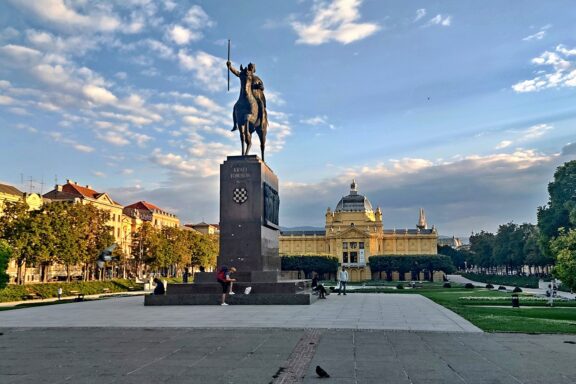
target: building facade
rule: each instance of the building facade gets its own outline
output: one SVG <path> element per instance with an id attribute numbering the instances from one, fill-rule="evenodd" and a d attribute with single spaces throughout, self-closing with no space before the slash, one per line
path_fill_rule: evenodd
<path id="1" fill-rule="evenodd" d="M 342 197 L 333 211 L 328 207 L 325 216 L 325 231 L 282 231 L 279 240 L 279 249 L 280 255 L 327 255 L 337 257 L 340 264 L 348 269 L 351 281 L 357 281 L 371 279 L 372 275 L 368 263 L 370 257 L 374 255 L 429 255 L 437 254 L 437 242 L 438 236 L 436 228 L 428 228 L 423 208 L 421 209 L 418 222 L 415 228 L 407 229 L 384 229 L 383 224 L 382 212 L 379 206 L 374 212 L 370 202 L 366 197 L 358 193 L 357 184 L 353 180 L 349 195 Z"/>
<path id="2" fill-rule="evenodd" d="M 14 187 L 6 184 L 0 184 L 0 215 L 1 215 L 7 203 L 19 201 L 24 201 L 28 206 L 30 210 L 36 210 L 41 208 L 43 203 L 42 197 L 38 194 L 34 193 L 25 193 Z"/>

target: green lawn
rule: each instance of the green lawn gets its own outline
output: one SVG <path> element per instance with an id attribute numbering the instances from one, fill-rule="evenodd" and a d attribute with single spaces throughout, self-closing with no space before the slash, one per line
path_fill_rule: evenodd
<path id="1" fill-rule="evenodd" d="M 489 332 L 547 333 L 553 333 L 576 334 L 576 302 L 571 301 L 565 302 L 555 301 L 555 307 L 551 308 L 543 306 L 539 303 L 534 307 L 534 302 L 530 303 L 530 297 L 520 294 L 520 308 L 511 308 L 511 292 L 501 292 L 496 290 L 453 288 L 449 289 L 426 287 L 418 289 L 393 290 L 382 288 L 370 288 L 370 292 L 377 290 L 383 293 L 420 294 L 449 309 L 460 315 L 483 330 Z M 471 299 L 461 299 L 475 297 L 487 298 L 478 301 Z M 494 307 L 494 305 L 506 305 L 506 307 Z M 368 290 L 355 290 L 359 292 Z"/>

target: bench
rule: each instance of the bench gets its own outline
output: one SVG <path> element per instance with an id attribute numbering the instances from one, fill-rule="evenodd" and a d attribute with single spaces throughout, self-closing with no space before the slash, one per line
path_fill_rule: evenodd
<path id="1" fill-rule="evenodd" d="M 84 299 L 84 294 L 78 291 L 74 291 L 76 290 L 72 291 L 69 291 L 70 294 L 78 297 L 74 300 L 78 302 L 85 300 Z"/>
<path id="2" fill-rule="evenodd" d="M 109 293 L 110 293 L 110 288 L 103 288 L 103 293 L 106 293 L 104 294 Z"/>
<path id="3" fill-rule="evenodd" d="M 128 291 L 137 291 L 140 289 L 137 287 L 130 286 L 126 289 L 128 289 Z"/>

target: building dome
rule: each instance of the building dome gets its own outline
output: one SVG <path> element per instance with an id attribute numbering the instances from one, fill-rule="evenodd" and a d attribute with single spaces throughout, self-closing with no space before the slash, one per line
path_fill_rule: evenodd
<path id="1" fill-rule="evenodd" d="M 350 194 L 341 198 L 336 207 L 335 212 L 373 212 L 371 204 L 365 196 L 358 194 L 356 180 L 352 180 Z"/>

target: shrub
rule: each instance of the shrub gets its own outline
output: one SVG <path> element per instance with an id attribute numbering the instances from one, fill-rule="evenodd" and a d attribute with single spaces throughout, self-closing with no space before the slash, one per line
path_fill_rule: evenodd
<path id="1" fill-rule="evenodd" d="M 443 285 L 443 288 L 450 288 L 452 287 L 450 283 L 449 282 L 445 282 Z"/>
<path id="2" fill-rule="evenodd" d="M 506 291 L 506 287 L 505 287 L 501 285 L 498 287 L 498 290 L 501 290 Z"/>
<path id="3" fill-rule="evenodd" d="M 396 287 L 396 289 L 404 289 L 404 285 L 402 284 L 398 284 Z"/>
<path id="4" fill-rule="evenodd" d="M 64 296 L 72 296 L 71 291 L 77 291 L 86 295 L 103 293 L 105 287 L 111 292 L 124 292 L 133 289 L 142 289 L 142 284 L 137 284 L 129 280 L 123 279 L 114 279 L 116 280 L 96 281 L 86 281 L 36 284 L 18 285 L 7 285 L 4 289 L 0 289 L 0 302 L 21 301 L 24 296 L 32 294 L 37 295 L 43 298 L 57 297 L 57 293 L 58 287 L 62 287 Z"/>
<path id="5" fill-rule="evenodd" d="M 488 289 L 492 289 L 495 287 L 491 284 L 489 283 L 487 284 L 486 284 L 485 288 Z"/>
<path id="6" fill-rule="evenodd" d="M 466 289 L 474 289 L 474 285 L 471 283 L 466 283 L 465 286 Z"/>
<path id="7" fill-rule="evenodd" d="M 517 286 L 513 289 L 513 293 L 518 293 L 522 292 L 522 289 L 519 287 Z"/>
<path id="8" fill-rule="evenodd" d="M 304 271 L 306 276 L 311 276 L 312 272 L 315 272 L 322 275 L 325 274 L 336 274 L 338 267 L 338 261 L 337 257 L 316 255 L 309 256 L 281 256 L 281 269 L 284 271 Z"/>

